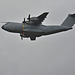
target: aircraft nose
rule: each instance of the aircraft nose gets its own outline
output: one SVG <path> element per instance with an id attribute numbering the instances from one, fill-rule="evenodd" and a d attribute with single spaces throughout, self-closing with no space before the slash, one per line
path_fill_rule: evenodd
<path id="1" fill-rule="evenodd" d="M 4 29 L 4 25 L 0 28 Z"/>

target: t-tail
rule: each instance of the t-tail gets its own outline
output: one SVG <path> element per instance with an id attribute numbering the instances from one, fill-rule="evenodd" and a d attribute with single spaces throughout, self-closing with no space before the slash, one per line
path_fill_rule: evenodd
<path id="1" fill-rule="evenodd" d="M 72 28 L 72 27 L 75 23 L 75 14 L 69 14 L 67 18 L 65 20 L 61 25 L 62 26 L 69 27 L 67 28 Z"/>

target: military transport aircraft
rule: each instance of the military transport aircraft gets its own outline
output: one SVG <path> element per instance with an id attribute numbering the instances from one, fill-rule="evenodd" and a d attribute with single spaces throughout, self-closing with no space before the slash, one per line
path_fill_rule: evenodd
<path id="1" fill-rule="evenodd" d="M 60 32 L 65 31 L 72 29 L 72 27 L 75 23 L 75 14 L 69 14 L 67 18 L 65 20 L 59 27 L 59 25 L 57 26 L 58 25 L 53 26 L 55 25 L 51 26 L 46 26 L 41 23 L 45 20 L 45 19 L 49 12 L 44 12 L 44 13 L 40 15 L 37 17 L 30 17 L 30 13 L 29 15 L 28 19 L 27 17 L 28 21 L 25 21 L 25 17 L 24 20 L 22 23 L 8 22 L 6 24 L 2 26 L 2 29 L 7 31 L 10 32 L 15 33 L 19 33 L 21 37 L 22 41 L 24 37 L 25 38 L 30 38 L 32 40 L 36 40 L 36 37 L 45 36 L 43 35 L 48 35 Z"/>

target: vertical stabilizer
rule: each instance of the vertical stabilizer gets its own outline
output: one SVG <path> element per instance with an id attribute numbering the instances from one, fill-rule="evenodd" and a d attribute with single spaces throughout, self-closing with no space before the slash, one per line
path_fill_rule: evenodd
<path id="1" fill-rule="evenodd" d="M 65 20 L 61 25 L 61 26 L 65 26 L 69 27 L 73 28 L 72 27 L 75 23 L 75 14 L 69 14 L 67 18 Z"/>

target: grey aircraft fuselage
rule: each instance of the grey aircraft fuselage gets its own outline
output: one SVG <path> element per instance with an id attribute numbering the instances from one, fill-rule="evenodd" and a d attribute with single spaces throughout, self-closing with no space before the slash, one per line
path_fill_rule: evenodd
<path id="1" fill-rule="evenodd" d="M 57 26 L 52 26 L 38 25 L 33 25 L 20 23 L 17 24 L 17 23 L 14 24 L 9 22 L 7 24 L 3 26 L 3 29 L 9 32 L 17 33 L 21 33 L 20 34 L 24 32 L 24 35 L 27 37 L 38 37 L 43 35 L 47 35 L 60 32 L 65 31 L 72 29 L 71 27 Z M 24 26 L 24 31 L 23 28 L 23 24 Z"/>
<path id="2" fill-rule="evenodd" d="M 23 23 L 18 23 L 12 22 L 8 22 L 4 25 L 2 26 L 2 30 L 3 29 L 9 32 L 16 33 L 20 33 L 20 36 L 26 38 L 30 38 L 31 40 L 35 40 L 37 36 L 38 37 L 46 35 L 48 35 L 60 32 L 65 31 L 72 29 L 73 24 L 74 26 L 75 20 L 75 14 L 71 14 L 73 15 L 69 15 L 65 21 L 64 21 L 62 25 L 58 26 L 60 25 L 56 26 L 58 25 L 52 26 L 47 26 L 40 24 L 39 25 L 30 23 L 31 22 L 27 23 L 29 22 L 25 23 L 27 22 Z M 69 21 L 72 23 L 67 22 Z M 68 25 L 67 26 L 67 24 L 68 24 Z"/>

